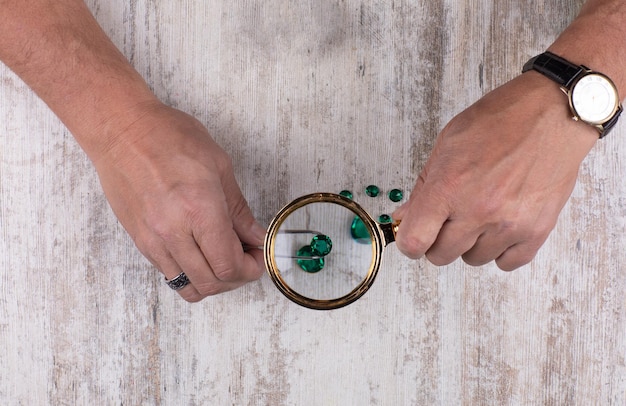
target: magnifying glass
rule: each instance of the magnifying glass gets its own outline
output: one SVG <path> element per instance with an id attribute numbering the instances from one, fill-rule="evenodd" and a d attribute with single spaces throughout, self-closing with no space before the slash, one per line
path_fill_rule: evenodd
<path id="1" fill-rule="evenodd" d="M 356 202 L 338 194 L 330 193 L 314 193 L 297 198 L 280 210 L 269 225 L 264 244 L 264 261 L 270 277 L 279 290 L 288 298 L 299 305 L 318 310 L 330 310 L 345 306 L 362 297 L 372 285 L 379 269 L 384 248 L 394 240 L 399 223 L 379 224 Z"/>

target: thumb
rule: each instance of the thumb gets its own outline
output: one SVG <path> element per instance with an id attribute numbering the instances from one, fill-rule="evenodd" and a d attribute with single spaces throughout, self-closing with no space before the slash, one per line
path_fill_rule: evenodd
<path id="1" fill-rule="evenodd" d="M 408 201 L 398 208 L 392 215 L 393 218 L 401 221 L 396 238 L 396 245 L 401 252 L 410 258 L 415 259 L 422 257 L 435 242 L 442 227 L 449 217 L 448 205 L 440 199 L 437 199 L 432 191 L 425 187 L 425 171 L 419 177 Z"/>
<path id="2" fill-rule="evenodd" d="M 264 241 L 266 233 L 266 229 L 257 222 L 249 207 L 249 206 L 240 189 L 233 175 L 233 176 L 228 176 L 223 185 L 226 201 L 234 228 L 241 241 L 247 244 L 255 246 L 261 246 Z"/>

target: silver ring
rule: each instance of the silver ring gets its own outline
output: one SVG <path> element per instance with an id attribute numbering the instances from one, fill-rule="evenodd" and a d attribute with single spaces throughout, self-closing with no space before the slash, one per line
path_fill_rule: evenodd
<path id="1" fill-rule="evenodd" d="M 188 278 L 184 272 L 181 272 L 180 274 L 170 280 L 165 279 L 166 284 L 173 290 L 177 290 L 181 289 L 190 283 L 190 282 Z"/>

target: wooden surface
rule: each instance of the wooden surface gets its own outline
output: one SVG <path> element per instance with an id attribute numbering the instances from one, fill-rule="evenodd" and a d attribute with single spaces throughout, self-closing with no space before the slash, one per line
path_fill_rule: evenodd
<path id="1" fill-rule="evenodd" d="M 344 309 L 324 313 L 301 308 L 285 299 L 266 277 L 239 290 L 192 305 L 181 300 L 141 256 L 108 207 L 92 166 L 66 129 L 38 98 L 6 67 L 0 65 L 0 347 L 0 403 L 32 405 L 153 405 L 511 405 L 526 404 L 575 405 L 626 404 L 626 244 L 625 121 L 593 150 L 582 166 L 579 182 L 556 228 L 534 262 L 518 271 L 504 274 L 492 265 L 473 269 L 460 262 L 441 268 L 405 259 L 390 245 L 377 281 L 363 299 Z M 576 14 L 583 0 L 544 1 L 492 0 L 316 1 L 261 0 L 243 1 L 187 0 L 183 1 L 92 0 L 88 3 L 105 30 L 163 100 L 198 117 L 234 159 L 237 176 L 255 214 L 266 225 L 282 205 L 305 192 L 351 189 L 371 213 L 393 210 L 394 204 L 385 199 L 367 199 L 360 190 L 371 183 L 410 190 L 438 132 L 447 121 L 486 92 L 518 74 L 525 59 L 545 49 Z"/>

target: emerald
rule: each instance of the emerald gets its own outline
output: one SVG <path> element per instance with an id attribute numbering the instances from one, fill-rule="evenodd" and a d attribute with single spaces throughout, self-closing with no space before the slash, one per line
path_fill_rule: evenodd
<path id="1" fill-rule="evenodd" d="M 351 191 L 347 190 L 342 190 L 339 194 L 342 196 L 347 197 L 345 198 L 352 199 L 353 197 L 353 195 Z"/>
<path id="2" fill-rule="evenodd" d="M 386 214 L 381 214 L 378 219 L 380 224 L 391 223 L 392 221 L 392 217 Z"/>
<path id="3" fill-rule="evenodd" d="M 368 228 L 363 221 L 359 216 L 355 216 L 352 222 L 351 227 L 351 235 L 354 240 L 359 243 L 364 244 L 371 244 L 372 238 L 370 232 Z"/>
<path id="4" fill-rule="evenodd" d="M 319 234 L 314 236 L 311 242 L 310 247 L 313 253 L 318 256 L 326 256 L 331 252 L 332 248 L 332 243 L 331 238 L 323 234 Z"/>
<path id="5" fill-rule="evenodd" d="M 390 200 L 394 202 L 398 202 L 402 200 L 403 198 L 403 193 L 401 190 L 397 189 L 393 189 L 388 192 L 388 196 Z"/>
<path id="6" fill-rule="evenodd" d="M 324 266 L 324 258 L 316 258 L 314 259 L 298 259 L 297 262 L 301 269 L 308 273 L 316 273 L 322 270 Z M 296 255 L 299 257 L 310 257 L 317 256 L 313 251 L 310 245 L 306 245 L 308 246 L 304 246 L 298 250 Z"/>
<path id="7" fill-rule="evenodd" d="M 365 192 L 368 195 L 366 196 L 374 197 L 378 196 L 379 192 L 380 194 L 380 188 L 375 185 L 370 185 L 366 187 Z"/>

